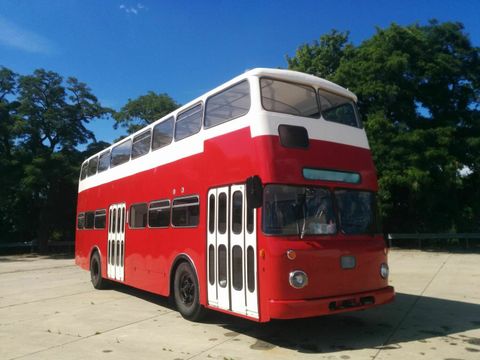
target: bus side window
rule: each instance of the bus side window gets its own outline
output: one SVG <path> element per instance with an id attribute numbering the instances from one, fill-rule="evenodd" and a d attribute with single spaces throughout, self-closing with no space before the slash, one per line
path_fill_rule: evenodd
<path id="1" fill-rule="evenodd" d="M 157 228 L 168 227 L 170 223 L 170 200 L 164 200 L 162 201 L 157 201 L 151 202 L 149 206 L 148 217 L 148 226 L 152 228 Z"/>
<path id="2" fill-rule="evenodd" d="M 114 147 L 111 152 L 111 167 L 113 167 L 124 163 L 129 161 L 130 157 L 131 149 L 131 139 L 128 139 L 128 140 Z"/>
<path id="3" fill-rule="evenodd" d="M 110 151 L 107 151 L 103 153 L 99 156 L 98 171 L 98 173 L 102 172 L 108 169 L 110 165 Z"/>
<path id="4" fill-rule="evenodd" d="M 79 213 L 77 219 L 77 229 L 84 229 L 85 223 L 85 213 L 81 212 L 83 213 Z"/>
<path id="5" fill-rule="evenodd" d="M 198 225 L 199 219 L 199 200 L 198 196 L 192 196 L 190 197 L 178 198 L 173 200 L 172 211 L 172 225 L 176 227 L 193 227 Z"/>
<path id="6" fill-rule="evenodd" d="M 152 151 L 160 148 L 170 144 L 173 140 L 174 118 L 170 116 L 170 118 L 158 124 L 153 128 Z"/>
<path id="7" fill-rule="evenodd" d="M 102 209 L 104 210 L 99 210 L 95 211 L 94 224 L 94 228 L 97 229 L 104 229 L 106 225 L 106 210 Z"/>
<path id="8" fill-rule="evenodd" d="M 90 211 L 85 213 L 85 223 L 84 228 L 87 229 L 93 229 L 94 227 L 94 212 L 92 211 Z"/>
<path id="9" fill-rule="evenodd" d="M 129 211 L 130 216 L 129 221 L 129 227 L 134 229 L 137 228 L 145 228 L 147 224 L 147 214 L 148 210 L 147 205 L 146 203 L 143 203 L 139 204 L 135 204 L 130 207 L 130 213 Z"/>
<path id="10" fill-rule="evenodd" d="M 205 118 L 204 123 L 206 128 L 212 127 L 244 115 L 250 110 L 250 92 L 248 80 L 245 80 L 223 91 L 208 98 L 206 103 Z"/>
<path id="11" fill-rule="evenodd" d="M 177 116 L 175 130 L 175 140 L 177 141 L 188 137 L 200 131 L 202 122 L 203 111 L 202 104 L 198 104 L 181 113 Z"/>
<path id="12" fill-rule="evenodd" d="M 133 138 L 132 153 L 132 159 L 139 157 L 148 153 L 150 151 L 151 133 L 149 128 L 147 131 L 141 133 L 141 134 L 137 135 Z"/>
<path id="13" fill-rule="evenodd" d="M 87 177 L 88 162 L 87 162 L 83 163 L 83 164 L 81 168 L 81 172 L 80 179 L 83 180 Z"/>
<path id="14" fill-rule="evenodd" d="M 91 159 L 88 164 L 88 175 L 89 177 L 94 175 L 97 173 L 98 157 L 95 157 Z"/>

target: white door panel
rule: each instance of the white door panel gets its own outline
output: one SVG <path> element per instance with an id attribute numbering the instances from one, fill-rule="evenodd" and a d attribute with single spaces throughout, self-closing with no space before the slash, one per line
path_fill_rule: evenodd
<path id="1" fill-rule="evenodd" d="M 245 184 L 212 189 L 208 192 L 207 217 L 207 271 L 208 305 L 231 311 L 240 314 L 258 318 L 257 250 L 257 242 L 256 209 L 247 209 L 245 190 Z"/>
<path id="2" fill-rule="evenodd" d="M 124 268 L 125 246 L 125 227 L 126 207 L 124 203 L 120 204 L 114 204 L 110 206 L 109 211 L 108 237 L 107 252 L 107 276 L 118 281 L 124 281 Z"/>

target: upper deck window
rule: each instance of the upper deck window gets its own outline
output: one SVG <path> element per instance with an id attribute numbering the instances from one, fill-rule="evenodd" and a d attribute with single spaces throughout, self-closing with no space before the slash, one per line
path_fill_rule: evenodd
<path id="1" fill-rule="evenodd" d="M 111 152 L 111 167 L 113 167 L 124 163 L 128 161 L 129 161 L 130 157 L 131 147 L 131 139 L 130 139 L 113 148 Z"/>
<path id="2" fill-rule="evenodd" d="M 80 175 L 81 180 L 85 179 L 87 177 L 88 163 L 89 162 L 86 162 L 82 164 L 81 171 L 81 177 Z"/>
<path id="3" fill-rule="evenodd" d="M 322 117 L 326 120 L 343 124 L 356 127 L 360 127 L 360 123 L 358 120 L 354 102 L 347 98 L 319 89 L 318 91 L 321 109 Z"/>
<path id="4" fill-rule="evenodd" d="M 133 138 L 132 153 L 132 159 L 139 157 L 146 154 L 150 151 L 151 134 L 150 129 L 146 131 L 141 133 L 142 134 L 137 135 Z"/>
<path id="5" fill-rule="evenodd" d="M 172 117 L 156 125 L 153 129 L 153 133 L 152 150 L 156 150 L 157 149 L 165 146 L 171 143 L 173 138 L 174 120 L 173 116 Z"/>
<path id="6" fill-rule="evenodd" d="M 312 87 L 283 81 L 266 78 L 262 78 L 260 81 L 262 102 L 263 108 L 268 111 L 278 112 L 300 116 L 318 118 L 319 116 L 319 109 L 315 91 Z"/>
<path id="7" fill-rule="evenodd" d="M 248 81 L 245 80 L 221 92 L 210 97 L 206 103 L 205 122 L 205 127 L 208 128 L 228 121 L 246 114 L 250 108 L 250 90 Z"/>
<path id="8" fill-rule="evenodd" d="M 96 174 L 97 173 L 98 157 L 95 157 L 90 160 L 89 159 L 88 168 L 88 176 L 92 176 Z"/>
<path id="9" fill-rule="evenodd" d="M 98 171 L 99 173 L 104 171 L 108 169 L 110 165 L 110 151 L 106 151 L 99 156 Z"/>
<path id="10" fill-rule="evenodd" d="M 198 104 L 183 112 L 177 116 L 176 124 L 175 129 L 175 140 L 180 140 L 190 136 L 200 131 L 202 120 L 203 109 L 202 104 Z"/>

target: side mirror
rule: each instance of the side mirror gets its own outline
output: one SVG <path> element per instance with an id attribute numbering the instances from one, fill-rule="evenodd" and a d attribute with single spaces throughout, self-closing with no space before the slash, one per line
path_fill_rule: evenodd
<path id="1" fill-rule="evenodd" d="M 261 180 L 259 176 L 256 175 L 251 177 L 247 178 L 246 183 L 246 188 L 247 206 L 251 208 L 258 208 L 262 206 L 263 200 L 263 188 Z"/>

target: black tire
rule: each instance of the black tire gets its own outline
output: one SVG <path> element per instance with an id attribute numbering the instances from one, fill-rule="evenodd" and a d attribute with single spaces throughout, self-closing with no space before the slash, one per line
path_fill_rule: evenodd
<path id="1" fill-rule="evenodd" d="M 99 256 L 98 252 L 95 252 L 92 256 L 90 262 L 90 270 L 91 280 L 92 284 L 95 289 L 105 289 L 107 286 L 107 280 L 106 280 L 102 277 L 101 264 L 100 256 Z"/>
<path id="2" fill-rule="evenodd" d="M 199 298 L 199 289 L 197 276 L 191 266 L 187 262 L 183 262 L 176 269 L 174 280 L 174 294 L 173 294 L 176 307 L 182 316 L 186 319 L 192 321 L 198 321 L 202 319 L 205 314 L 205 309 L 200 305 Z"/>

